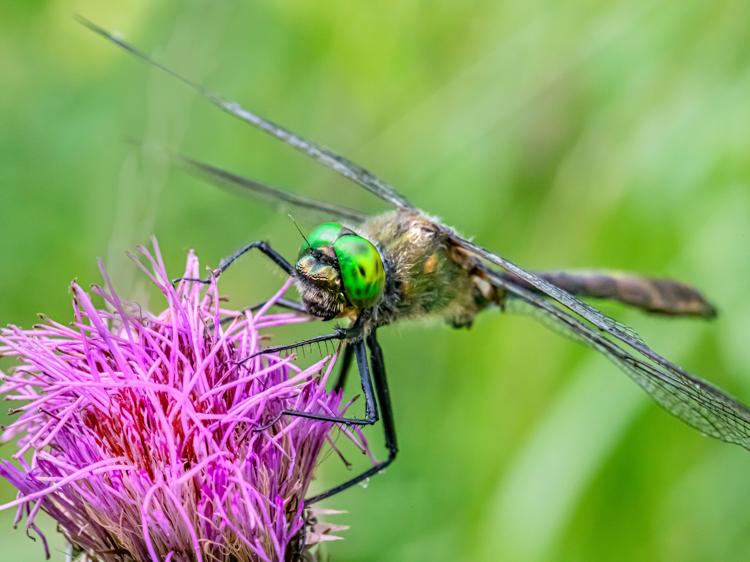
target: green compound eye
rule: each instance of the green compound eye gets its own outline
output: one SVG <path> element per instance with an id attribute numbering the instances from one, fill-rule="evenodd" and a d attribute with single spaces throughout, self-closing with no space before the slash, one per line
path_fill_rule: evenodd
<path id="1" fill-rule="evenodd" d="M 366 239 L 354 234 L 347 234 L 338 238 L 334 243 L 334 249 L 339 265 L 344 291 L 349 301 L 356 307 L 365 308 L 374 304 L 382 295 L 385 283 L 385 273 L 381 257 L 374 245 Z"/>
<path id="2" fill-rule="evenodd" d="M 310 232 L 305 242 L 300 246 L 299 257 L 303 256 L 310 248 L 315 249 L 326 246 L 332 246 L 343 230 L 343 225 L 333 222 L 328 222 L 319 225 Z"/>

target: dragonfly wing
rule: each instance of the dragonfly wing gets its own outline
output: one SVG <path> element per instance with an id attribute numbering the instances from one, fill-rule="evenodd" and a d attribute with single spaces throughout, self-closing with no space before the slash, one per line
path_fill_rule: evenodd
<path id="1" fill-rule="evenodd" d="M 530 313 L 547 325 L 597 350 L 614 363 L 669 412 L 705 434 L 726 442 L 738 444 L 750 450 L 750 409 L 718 388 L 674 365 L 649 348 L 649 354 L 627 349 L 633 347 L 627 341 L 597 329 L 559 305 L 509 279 L 505 274 L 481 265 L 481 270 L 508 295 L 507 303 L 509 310 Z"/>
<path id="2" fill-rule="evenodd" d="M 584 318 L 598 328 L 664 366 L 676 367 L 667 360 L 659 355 L 649 348 L 635 330 L 614 320 L 595 308 L 585 303 L 568 292 L 543 278 L 522 268 L 509 260 L 497 255 L 470 241 L 453 234 L 452 242 L 475 257 L 499 267 L 506 273 L 519 280 L 517 283 L 511 283 L 512 286 L 525 285 L 555 301 Z"/>
<path id="3" fill-rule="evenodd" d="M 404 208 L 412 208 L 411 204 L 390 185 L 355 163 L 323 146 L 307 140 L 243 107 L 239 103 L 228 100 L 155 60 L 118 36 L 111 33 L 85 18 L 78 16 L 77 20 L 84 26 L 150 65 L 170 75 L 189 87 L 218 107 L 237 118 L 246 122 L 300 151 L 317 162 L 347 178 L 393 206 Z"/>
<path id="4" fill-rule="evenodd" d="M 220 186 L 242 188 L 244 193 L 248 193 L 273 202 L 305 210 L 328 217 L 334 217 L 352 223 L 360 223 L 365 220 L 366 215 L 355 210 L 304 197 L 290 193 L 286 191 L 228 171 L 206 163 L 184 156 L 175 156 L 173 160 L 192 173 Z"/>

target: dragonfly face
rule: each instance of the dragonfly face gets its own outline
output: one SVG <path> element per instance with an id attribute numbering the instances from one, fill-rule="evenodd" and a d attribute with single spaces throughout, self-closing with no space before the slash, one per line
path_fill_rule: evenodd
<path id="1" fill-rule="evenodd" d="M 298 281 L 298 287 L 303 301 L 310 312 L 324 319 L 331 319 L 374 306 L 382 298 L 385 286 L 386 274 L 382 258 L 376 247 L 367 239 L 338 223 L 328 222 L 320 225 L 311 232 L 301 247 L 295 267 Z"/>

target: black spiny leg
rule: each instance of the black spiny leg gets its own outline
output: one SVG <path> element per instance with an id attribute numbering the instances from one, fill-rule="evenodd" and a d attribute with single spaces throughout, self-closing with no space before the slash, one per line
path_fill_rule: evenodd
<path id="1" fill-rule="evenodd" d="M 372 368 L 376 394 L 383 420 L 385 445 L 388 450 L 388 459 L 379 464 L 379 469 L 383 469 L 393 462 L 398 452 L 395 424 L 389 390 L 384 360 L 381 348 L 377 340 L 375 331 L 372 331 L 367 338 L 367 342 L 371 352 Z"/>
<path id="2" fill-rule="evenodd" d="M 349 330 L 341 328 L 337 328 L 333 333 L 313 337 L 289 344 L 285 344 L 277 346 L 271 346 L 260 350 L 238 361 L 240 365 L 258 356 L 263 355 L 288 351 L 309 345 L 322 343 L 334 340 L 345 340 L 352 337 L 351 329 Z"/>
<path id="3" fill-rule="evenodd" d="M 304 315 L 312 316 L 303 304 L 297 301 L 282 298 L 278 298 L 274 303 L 273 306 L 293 311 Z M 243 312 L 256 312 L 267 304 L 267 302 L 261 302 L 257 304 L 243 309 Z M 229 316 L 221 319 L 221 324 L 225 325 L 235 320 L 236 316 Z"/>
<path id="4" fill-rule="evenodd" d="M 258 356 L 262 355 L 287 351 L 313 344 L 317 344 L 334 340 L 344 340 L 351 341 L 360 339 L 362 335 L 363 316 L 359 316 L 350 328 L 344 328 L 338 327 L 331 333 L 313 337 L 289 344 L 285 344 L 277 346 L 273 346 L 262 349 L 239 361 L 238 364 L 242 364 Z"/>
<path id="5" fill-rule="evenodd" d="M 348 417 L 332 416 L 296 410 L 284 410 L 279 414 L 270 422 L 261 427 L 257 428 L 256 431 L 262 431 L 271 426 L 283 416 L 294 416 L 323 421 L 353 425 L 371 425 L 377 422 L 379 418 L 372 385 L 367 359 L 365 343 L 361 340 L 348 344 L 354 346 L 354 352 L 356 356 L 364 395 L 366 401 L 364 418 L 352 418 Z"/>
<path id="6" fill-rule="evenodd" d="M 287 261 L 283 256 L 276 251 L 265 241 L 255 241 L 245 245 L 229 256 L 221 260 L 219 267 L 212 272 L 212 276 L 205 278 L 178 278 L 173 281 L 173 285 L 180 281 L 192 281 L 207 284 L 211 282 L 211 277 L 215 278 L 220 276 L 225 271 L 238 259 L 246 253 L 253 249 L 258 249 L 264 254 L 276 265 L 286 273 L 291 276 L 295 276 L 295 271 L 294 266 Z"/>
<path id="7" fill-rule="evenodd" d="M 370 349 L 373 379 L 382 417 L 386 447 L 388 451 L 387 459 L 373 466 L 359 475 L 325 492 L 306 499 L 307 505 L 323 500 L 347 489 L 363 481 L 380 472 L 393 462 L 398 451 L 395 427 L 382 352 L 376 337 L 374 330 L 367 337 L 367 344 Z M 355 348 L 358 366 L 363 377 L 362 370 L 367 368 L 366 357 L 364 363 L 360 359 L 360 348 Z"/>
<path id="8" fill-rule="evenodd" d="M 300 302 L 288 299 L 280 298 L 273 303 L 274 306 L 311 316 L 304 304 Z M 262 302 L 247 308 L 252 312 L 256 312 L 267 304 L 266 302 Z"/>

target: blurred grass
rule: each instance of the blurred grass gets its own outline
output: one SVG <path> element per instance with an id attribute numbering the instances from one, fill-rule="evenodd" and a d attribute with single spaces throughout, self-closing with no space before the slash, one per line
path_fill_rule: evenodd
<path id="1" fill-rule="evenodd" d="M 76 11 L 118 31 L 191 76 L 269 116 L 356 159 L 398 186 L 412 201 L 499 252 L 531 268 L 608 267 L 679 277 L 706 289 L 724 314 L 710 325 L 653 318 L 608 308 L 637 327 L 655 348 L 750 401 L 750 305 L 744 295 L 750 278 L 750 3 L 738 1 L 628 2 L 381 2 L 130 2 L 126 5 L 42 0 L 3 3 L 0 25 L 0 119 L 0 257 L 0 322 L 30 325 L 38 311 L 69 318 L 69 279 L 97 282 L 95 256 L 104 256 L 125 291 L 140 294 L 122 253 L 155 231 L 168 262 L 178 271 L 186 248 L 196 248 L 205 262 L 214 263 L 245 240 L 263 237 L 292 254 L 299 238 L 285 216 L 211 188 L 142 157 L 125 138 L 162 142 L 216 164 L 308 194 L 376 211 L 379 203 L 290 151 L 233 120 L 94 37 L 71 20 Z M 328 503 L 348 511 L 346 540 L 330 547 L 331 560 L 705 561 L 745 559 L 750 546 L 750 458 L 743 450 L 705 439 L 659 410 L 610 364 L 525 318 L 487 315 L 466 333 L 432 323 L 388 328 L 383 336 L 399 428 L 401 458 L 385 475 Z M 235 302 L 253 302 L 276 286 L 280 278 L 251 259 L 225 278 L 225 289 Z M 40 560 L 41 548 L 10 527 L 11 513 L 0 520 L 4 558 Z M 331 461 L 320 476 L 331 482 L 340 476 Z M 64 560 L 58 540 L 53 560 Z M 1 501 L 14 494 L 3 484 Z"/>

